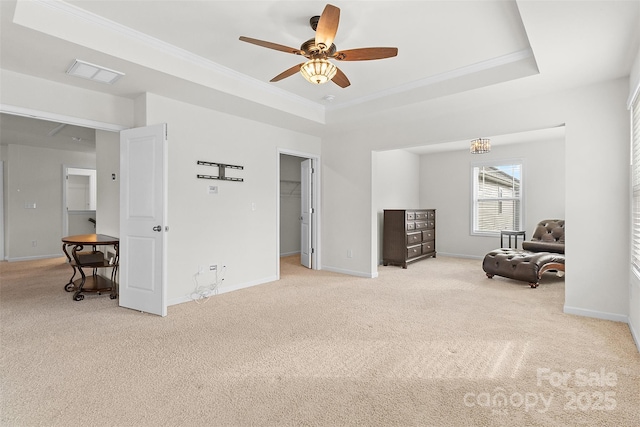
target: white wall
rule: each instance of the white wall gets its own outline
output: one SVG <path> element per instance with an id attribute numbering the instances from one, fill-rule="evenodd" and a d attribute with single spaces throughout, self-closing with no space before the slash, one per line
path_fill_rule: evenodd
<path id="1" fill-rule="evenodd" d="M 6 227 L 5 218 L 6 217 L 5 210 L 5 193 L 6 195 L 5 181 L 6 181 L 4 169 L 4 162 L 6 147 L 1 147 L 0 150 L 0 261 L 5 261 L 5 231 Z"/>
<path id="2" fill-rule="evenodd" d="M 322 139 L 322 197 L 323 215 L 321 230 L 323 243 L 321 253 L 322 269 L 367 277 L 377 277 L 377 246 L 374 246 L 372 239 L 377 230 L 376 220 L 378 214 L 373 211 L 372 196 L 372 161 L 371 138 L 378 140 L 377 136 L 363 137 L 356 134 L 342 134 L 335 137 Z M 349 259 L 347 255 L 349 251 L 353 255 Z"/>
<path id="3" fill-rule="evenodd" d="M 98 194 L 97 195 L 96 226 L 96 233 L 119 237 L 119 209 L 120 205 L 119 194 L 119 166 L 120 162 L 119 153 L 119 132 L 96 131 L 96 161 Z M 112 178 L 112 173 L 117 177 L 114 181 Z"/>
<path id="4" fill-rule="evenodd" d="M 9 260 L 14 260 L 62 256 L 61 243 L 63 224 L 62 214 L 63 166 L 83 168 L 96 168 L 95 154 L 9 144 L 7 151 L 6 165 L 7 171 L 7 205 L 6 232 L 7 250 L 6 255 Z M 25 208 L 35 203 L 36 209 Z"/>
<path id="5" fill-rule="evenodd" d="M 0 87 L 0 97 L 3 105 L 51 113 L 86 120 L 131 127 L 133 123 L 133 108 L 134 104 L 132 100 L 49 81 L 22 74 L 0 69 L 0 79 L 2 83 Z"/>
<path id="6" fill-rule="evenodd" d="M 482 258 L 487 252 L 500 246 L 499 237 L 470 235 L 471 215 L 471 166 L 478 162 L 490 162 L 504 160 L 521 160 L 523 164 L 523 196 L 524 229 L 529 240 L 537 223 L 544 219 L 565 219 L 565 148 L 564 139 L 556 140 L 495 146 L 490 153 L 479 155 L 471 155 L 468 150 L 444 152 L 420 156 L 420 203 L 422 207 L 434 207 L 437 211 L 437 235 L 436 246 L 438 254 Z"/>
<path id="7" fill-rule="evenodd" d="M 333 268 L 374 275 L 377 271 L 374 255 L 360 256 L 360 251 L 370 254 L 378 248 L 372 246 L 372 236 L 375 232 L 371 174 L 372 168 L 371 151 L 399 148 L 425 143 L 471 139 L 479 135 L 500 135 L 554 127 L 565 123 L 565 218 L 568 224 L 566 254 L 567 270 L 572 273 L 565 276 L 565 312 L 626 321 L 628 312 L 629 250 L 629 173 L 629 116 L 625 106 L 628 90 L 628 78 L 623 78 L 558 93 L 542 93 L 533 97 L 498 103 L 487 101 L 486 105 L 465 106 L 464 110 L 426 114 L 418 107 L 404 121 L 381 129 L 373 119 L 355 131 L 327 137 L 323 141 L 323 203 L 325 210 L 323 226 L 323 263 Z M 595 263 L 593 242 L 607 242 L 607 251 L 598 251 Z M 343 256 L 350 247 L 354 247 L 354 256 L 351 260 Z M 459 226 L 468 228 L 467 222 Z"/>
<path id="8" fill-rule="evenodd" d="M 95 220 L 96 218 L 95 211 L 83 212 L 76 211 L 74 212 L 68 212 L 68 227 L 66 235 L 73 235 L 90 234 L 95 233 L 95 225 L 89 220 L 91 219 Z"/>
<path id="9" fill-rule="evenodd" d="M 629 148 L 630 133 L 629 116 L 625 103 L 628 92 L 628 79 L 622 79 L 590 87 L 576 94 L 571 106 L 567 109 L 566 144 L 566 218 L 567 222 L 566 267 L 573 274 L 565 276 L 565 312 L 626 322 L 628 314 L 629 249 L 630 239 L 629 211 L 630 207 L 629 196 L 630 179 L 629 174 L 630 153 Z M 614 242 L 607 251 L 598 251 L 598 262 L 593 262 L 593 242 Z"/>
<path id="10" fill-rule="evenodd" d="M 150 94 L 146 95 L 146 124 L 168 122 L 169 165 L 168 254 L 168 300 L 170 304 L 186 301 L 194 288 L 193 276 L 199 265 L 217 264 L 226 266 L 225 282 L 219 287 L 221 292 L 276 280 L 279 255 L 277 248 L 277 206 L 279 199 L 277 185 L 279 180 L 278 159 L 278 147 L 313 154 L 320 154 L 320 142 L 319 138 L 285 130 Z M 217 168 L 196 165 L 197 159 L 244 166 L 244 170 L 229 170 L 226 175 L 244 178 L 244 182 L 196 179 L 197 173 L 216 174 Z M 207 191 L 208 185 L 218 185 L 218 195 L 210 195 Z"/>
<path id="11" fill-rule="evenodd" d="M 402 150 L 392 150 L 390 151 L 372 153 L 372 186 L 373 190 L 372 203 L 375 216 L 374 225 L 378 243 L 378 249 L 375 254 L 375 263 L 382 264 L 382 255 L 383 217 L 385 209 L 396 209 L 429 208 L 419 203 L 419 197 L 420 181 L 419 177 L 420 163 L 418 155 Z"/>

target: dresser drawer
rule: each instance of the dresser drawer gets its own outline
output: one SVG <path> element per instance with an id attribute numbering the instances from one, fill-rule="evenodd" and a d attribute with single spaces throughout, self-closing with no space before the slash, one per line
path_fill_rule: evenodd
<path id="1" fill-rule="evenodd" d="M 435 229 L 435 221 L 433 220 L 428 220 L 426 223 L 426 228 L 429 229 Z"/>
<path id="2" fill-rule="evenodd" d="M 415 212 L 407 212 L 406 215 L 406 220 L 411 221 L 415 220 Z"/>
<path id="3" fill-rule="evenodd" d="M 427 219 L 431 220 L 435 220 L 435 211 L 428 211 L 426 212 L 427 216 Z"/>
<path id="4" fill-rule="evenodd" d="M 427 230 L 422 231 L 422 241 L 426 242 L 435 240 L 435 230 L 431 229 L 430 231 L 429 229 Z"/>
<path id="5" fill-rule="evenodd" d="M 426 242 L 422 243 L 422 254 L 424 254 L 433 253 L 435 250 L 435 245 L 434 241 L 429 241 L 431 242 Z"/>
<path id="6" fill-rule="evenodd" d="M 407 222 L 406 225 L 406 230 L 415 230 L 415 222 Z"/>
<path id="7" fill-rule="evenodd" d="M 424 221 L 416 221 L 415 224 L 415 228 L 416 230 L 420 230 L 427 229 L 428 227 L 428 222 Z"/>
<path id="8" fill-rule="evenodd" d="M 418 232 L 414 232 L 412 233 L 407 233 L 406 242 L 406 246 L 411 246 L 421 242 L 423 239 L 422 233 Z"/>
<path id="9" fill-rule="evenodd" d="M 422 212 L 416 212 L 415 215 L 415 219 L 418 220 L 426 220 L 428 217 L 428 212 L 424 211 Z"/>
<path id="10" fill-rule="evenodd" d="M 416 246 L 407 247 L 407 258 L 412 258 L 421 255 L 422 251 L 421 250 L 421 245 L 414 245 Z"/>

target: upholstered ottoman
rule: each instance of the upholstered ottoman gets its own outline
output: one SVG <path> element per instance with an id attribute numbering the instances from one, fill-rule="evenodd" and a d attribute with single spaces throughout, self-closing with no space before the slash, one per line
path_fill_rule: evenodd
<path id="1" fill-rule="evenodd" d="M 564 272 L 565 259 L 564 254 L 545 252 L 531 252 L 506 248 L 492 250 L 485 257 L 483 261 L 483 269 L 486 273 L 487 277 L 491 278 L 496 275 L 522 281 L 528 282 L 532 288 L 536 288 L 543 273 L 550 270 Z"/>

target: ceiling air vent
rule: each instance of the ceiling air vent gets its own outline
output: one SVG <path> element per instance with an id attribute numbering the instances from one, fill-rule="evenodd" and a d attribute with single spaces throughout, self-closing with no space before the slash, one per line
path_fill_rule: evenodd
<path id="1" fill-rule="evenodd" d="M 75 60 L 65 73 L 74 76 L 83 78 L 102 83 L 111 84 L 115 83 L 124 73 L 92 64 L 79 60 Z"/>

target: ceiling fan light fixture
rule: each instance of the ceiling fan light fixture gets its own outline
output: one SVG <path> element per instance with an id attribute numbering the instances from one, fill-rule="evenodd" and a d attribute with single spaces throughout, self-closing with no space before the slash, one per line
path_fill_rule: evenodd
<path id="1" fill-rule="evenodd" d="M 311 83 L 316 84 L 323 84 L 333 79 L 337 72 L 337 67 L 327 60 L 325 59 L 312 59 L 301 65 L 300 71 L 304 78 Z"/>

